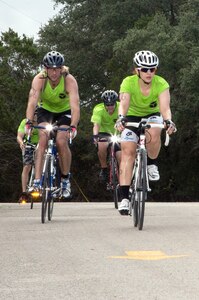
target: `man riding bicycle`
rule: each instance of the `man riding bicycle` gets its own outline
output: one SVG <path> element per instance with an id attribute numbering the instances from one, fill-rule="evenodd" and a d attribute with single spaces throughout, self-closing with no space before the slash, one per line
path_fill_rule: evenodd
<path id="1" fill-rule="evenodd" d="M 72 132 L 72 139 L 77 135 L 77 127 L 80 117 L 80 111 L 78 87 L 76 79 L 69 73 L 68 68 L 64 64 L 64 56 L 60 53 L 56 51 L 51 51 L 44 56 L 43 61 L 44 70 L 35 76 L 33 80 L 29 95 L 29 99 L 26 114 L 26 126 L 27 130 L 31 127 L 36 106 L 38 105 L 38 111 L 37 115 L 38 121 L 38 125 L 44 126 L 50 123 L 52 124 L 57 122 L 60 127 L 70 128 Z M 59 155 L 59 159 L 61 172 L 61 179 L 62 197 L 66 198 L 70 197 L 71 191 L 70 180 L 71 152 L 68 145 L 69 133 L 70 132 L 62 131 L 57 132 L 56 143 Z M 34 189 L 36 192 L 39 188 L 43 159 L 47 145 L 49 134 L 47 131 L 42 129 L 43 130 L 39 130 L 39 145 L 36 154 Z"/>
<path id="2" fill-rule="evenodd" d="M 102 93 L 101 100 L 102 98 L 103 103 L 98 104 L 94 107 L 92 116 L 91 121 L 93 124 L 93 140 L 97 147 L 98 153 L 98 157 L 100 162 L 101 168 L 99 176 L 100 180 L 106 182 L 108 177 L 107 154 L 108 142 L 103 142 L 103 138 L 109 137 L 116 132 L 114 127 L 115 123 L 118 116 L 118 109 L 119 105 L 118 98 L 118 94 L 113 90 L 107 90 Z M 116 156 L 119 161 L 120 157 L 120 148 L 116 144 L 115 150 L 116 152 Z"/>
<path id="3" fill-rule="evenodd" d="M 33 162 L 34 157 L 34 149 L 32 148 L 26 148 L 27 136 L 25 130 L 26 119 L 23 119 L 20 124 L 18 128 L 17 135 L 17 141 L 22 151 L 23 168 L 21 176 L 22 190 L 22 192 L 19 199 L 19 203 L 22 203 L 23 201 L 27 202 L 29 198 L 27 191 L 27 187 L 29 176 Z M 31 144 L 37 145 L 39 138 L 38 133 L 38 129 L 33 129 L 31 133 L 30 140 Z M 37 125 L 37 111 L 35 111 L 33 122 L 33 125 Z"/>
<path id="4" fill-rule="evenodd" d="M 166 125 L 168 134 L 172 134 L 176 130 L 175 125 L 171 120 L 170 99 L 169 85 L 166 80 L 155 74 L 159 64 L 159 60 L 156 54 L 150 51 L 139 51 L 134 55 L 135 74 L 127 77 L 123 81 L 120 88 L 120 97 L 119 116 L 115 126 L 121 133 L 121 153 L 120 176 L 120 188 L 121 202 L 118 209 L 120 213 L 128 215 L 129 209 L 129 188 L 131 181 L 132 171 L 135 158 L 138 139 L 138 133 L 136 128 L 125 128 L 125 122 L 139 122 L 144 118 L 146 119 L 150 117 L 155 122 L 159 123 L 164 121 Z M 146 144 L 148 155 L 147 169 L 148 171 L 149 180 L 153 181 L 157 181 L 160 177 L 157 165 L 157 159 L 161 146 L 161 129 L 157 128 L 151 128 L 146 135 Z"/>

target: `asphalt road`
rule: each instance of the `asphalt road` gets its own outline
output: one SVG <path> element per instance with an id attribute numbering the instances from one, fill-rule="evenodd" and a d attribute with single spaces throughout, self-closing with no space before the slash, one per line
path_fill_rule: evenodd
<path id="1" fill-rule="evenodd" d="M 30 205 L 8 204 L 0 204 L 0 299 L 5 300 L 63 300 L 113 300 L 117 299 L 126 300 L 199 300 L 199 203 L 147 203 L 146 210 L 144 228 L 140 231 L 133 227 L 132 217 L 126 216 L 120 216 L 112 203 L 55 203 L 53 220 L 44 224 L 40 223 L 40 203 L 36 204 L 31 211 Z"/>

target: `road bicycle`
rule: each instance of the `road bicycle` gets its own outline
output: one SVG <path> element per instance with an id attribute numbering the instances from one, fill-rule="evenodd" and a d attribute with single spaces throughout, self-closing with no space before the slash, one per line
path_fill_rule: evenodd
<path id="1" fill-rule="evenodd" d="M 48 220 L 51 221 L 52 219 L 54 203 L 54 199 L 58 198 L 61 194 L 60 179 L 59 161 L 56 145 L 56 133 L 59 131 L 71 131 L 70 127 L 66 128 L 60 127 L 55 123 L 54 125 L 48 124 L 45 126 L 34 126 L 33 128 L 43 129 L 50 133 L 49 134 L 48 145 L 45 153 L 44 158 L 42 173 L 40 181 L 40 186 L 38 192 L 33 192 L 31 193 L 33 197 L 39 197 L 41 200 L 41 222 L 45 224 L 46 217 L 46 213 L 48 216 Z M 70 144 L 72 140 L 70 136 Z"/>
<path id="2" fill-rule="evenodd" d="M 134 122 L 126 122 L 125 126 L 138 128 L 139 134 L 139 139 L 137 144 L 136 155 L 132 175 L 132 180 L 131 180 L 129 196 L 130 202 L 129 213 L 133 218 L 134 226 L 141 230 L 143 229 L 145 209 L 145 202 L 147 199 L 147 193 L 151 190 L 149 185 L 149 181 L 147 169 L 147 156 L 146 141 L 146 137 L 145 132 L 146 134 L 147 129 L 154 128 L 158 128 L 163 129 L 165 128 L 164 124 L 150 123 L 143 119 L 140 123 Z M 167 133 L 166 135 L 165 146 L 168 146 L 169 142 L 169 137 Z"/>
<path id="3" fill-rule="evenodd" d="M 106 182 L 106 186 L 107 190 L 111 191 L 113 195 L 113 197 L 114 205 L 116 209 L 118 208 L 119 194 L 119 165 L 116 157 L 116 153 L 115 149 L 116 143 L 119 144 L 119 138 L 117 135 L 113 135 L 109 137 L 103 137 L 98 140 L 101 142 L 108 142 L 108 151 L 107 155 L 108 165 L 108 181 Z"/>

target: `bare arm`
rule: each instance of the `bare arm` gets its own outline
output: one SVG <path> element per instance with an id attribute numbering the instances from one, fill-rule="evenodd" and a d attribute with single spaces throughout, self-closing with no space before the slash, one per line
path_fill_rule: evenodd
<path id="1" fill-rule="evenodd" d="M 78 85 L 76 80 L 70 73 L 65 79 L 66 81 L 67 91 L 69 94 L 70 103 L 71 113 L 71 127 L 72 125 L 76 127 L 77 127 L 80 117 L 80 107 L 79 98 Z"/>
<path id="2" fill-rule="evenodd" d="M 126 116 L 126 114 L 127 114 L 130 103 L 130 94 L 126 93 L 121 93 L 120 96 L 120 102 L 118 111 L 119 115 Z"/>
<path id="3" fill-rule="evenodd" d="M 35 76 L 32 82 L 31 88 L 29 94 L 28 104 L 26 112 L 26 118 L 30 120 L 32 120 L 34 119 L 34 115 L 35 109 L 37 105 L 39 99 L 40 93 L 42 89 L 43 84 L 43 80 L 39 77 L 41 75 L 39 74 Z"/>
<path id="4" fill-rule="evenodd" d="M 119 117 L 119 118 L 116 123 L 115 128 L 117 128 L 118 132 L 119 131 L 125 130 L 123 129 L 125 128 L 121 118 L 125 117 L 128 111 L 128 110 L 130 103 L 130 94 L 126 93 L 121 93 L 120 96 L 120 102 L 118 111 Z"/>
<path id="5" fill-rule="evenodd" d="M 98 123 L 94 123 L 93 130 L 93 135 L 98 135 L 99 133 L 100 125 Z"/>
<path id="6" fill-rule="evenodd" d="M 163 117 L 164 120 L 168 120 L 167 119 L 171 120 L 172 114 L 171 116 L 170 103 L 170 94 L 169 89 L 166 89 L 166 90 L 162 92 L 159 96 L 159 102 L 160 112 Z"/>
<path id="7" fill-rule="evenodd" d="M 17 135 L 17 141 L 21 149 L 25 148 L 24 147 L 24 142 L 23 144 L 24 135 L 26 135 L 22 132 L 18 132 Z"/>
<path id="8" fill-rule="evenodd" d="M 159 96 L 159 100 L 160 112 L 162 115 L 164 120 L 171 120 L 169 121 L 169 125 L 167 128 L 167 133 L 170 135 L 175 132 L 176 132 L 176 128 L 175 124 L 171 121 L 172 117 L 171 111 L 170 108 L 170 93 L 168 88 L 167 90 L 163 91 Z"/>

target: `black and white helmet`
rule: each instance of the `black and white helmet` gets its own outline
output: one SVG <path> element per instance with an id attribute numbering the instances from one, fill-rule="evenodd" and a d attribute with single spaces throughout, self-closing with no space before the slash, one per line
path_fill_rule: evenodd
<path id="1" fill-rule="evenodd" d="M 146 51 L 144 50 L 136 53 L 133 60 L 137 67 L 154 68 L 158 67 L 159 63 L 159 60 L 156 54 L 150 51 Z"/>
<path id="2" fill-rule="evenodd" d="M 116 101 L 118 98 L 118 94 L 113 90 L 107 90 L 103 92 L 101 98 L 106 106 L 115 105 Z"/>
<path id="3" fill-rule="evenodd" d="M 49 52 L 44 56 L 43 61 L 44 66 L 48 68 L 58 68 L 64 65 L 64 59 L 63 55 L 56 51 L 52 51 L 50 52 Z"/>

